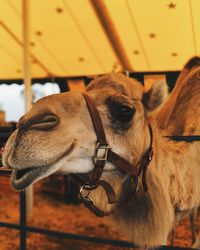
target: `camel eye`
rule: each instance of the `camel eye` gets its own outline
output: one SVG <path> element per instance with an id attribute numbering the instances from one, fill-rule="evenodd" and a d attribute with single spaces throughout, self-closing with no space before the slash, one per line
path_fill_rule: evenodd
<path id="1" fill-rule="evenodd" d="M 132 119 L 135 113 L 135 108 L 133 107 L 131 107 L 120 102 L 112 100 L 113 99 L 107 99 L 107 102 L 106 102 L 108 106 L 111 119 L 113 122 L 114 123 L 121 124 L 125 124 L 129 123 Z"/>
<path id="2" fill-rule="evenodd" d="M 112 117 L 114 118 L 120 122 L 122 122 L 127 123 L 131 121 L 135 112 L 135 109 L 124 105 L 123 105 L 117 109 L 113 112 Z"/>

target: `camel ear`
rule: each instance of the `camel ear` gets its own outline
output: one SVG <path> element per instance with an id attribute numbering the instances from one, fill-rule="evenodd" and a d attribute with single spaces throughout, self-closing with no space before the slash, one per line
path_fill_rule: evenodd
<path id="1" fill-rule="evenodd" d="M 168 87 L 166 83 L 167 82 L 161 81 L 158 81 L 154 82 L 150 89 L 146 92 L 144 94 L 143 99 L 143 103 L 147 112 L 150 113 L 157 109 L 159 107 L 164 103 L 167 98 L 168 94 Z"/>

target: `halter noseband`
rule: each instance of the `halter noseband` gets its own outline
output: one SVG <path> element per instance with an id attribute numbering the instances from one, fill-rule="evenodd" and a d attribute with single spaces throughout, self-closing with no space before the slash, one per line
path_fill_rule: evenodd
<path id="1" fill-rule="evenodd" d="M 105 191 L 108 199 L 109 204 L 117 203 L 117 198 L 115 193 L 112 187 L 109 183 L 105 181 L 100 179 L 104 169 L 106 162 L 110 162 L 118 168 L 129 176 L 131 180 L 137 180 L 142 174 L 142 179 L 143 191 L 147 192 L 146 172 L 153 155 L 152 142 L 153 138 L 152 129 L 149 124 L 150 138 L 150 145 L 146 152 L 145 152 L 137 166 L 132 165 L 126 160 L 114 152 L 113 152 L 111 148 L 107 142 L 101 118 L 97 109 L 95 105 L 89 96 L 85 93 L 82 93 L 83 96 L 86 102 L 87 106 L 93 125 L 97 138 L 97 142 L 95 148 L 93 157 L 94 167 L 90 177 L 86 180 L 79 175 L 71 175 L 72 179 L 80 186 L 80 196 L 84 204 L 94 213 L 98 216 L 102 217 L 103 216 L 110 215 L 113 211 L 109 212 L 103 211 L 94 205 L 90 193 L 100 185 Z M 84 190 L 88 193 L 85 195 L 82 194 Z M 138 180 L 136 186 L 136 193 L 137 191 Z"/>

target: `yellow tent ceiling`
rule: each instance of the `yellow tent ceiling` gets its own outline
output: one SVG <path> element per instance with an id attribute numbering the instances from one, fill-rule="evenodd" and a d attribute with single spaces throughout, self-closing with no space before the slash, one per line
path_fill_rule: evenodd
<path id="1" fill-rule="evenodd" d="M 53 76 L 57 77 L 102 74 L 114 71 L 124 70 L 124 63 L 120 60 L 122 56 L 129 66 L 128 70 L 137 71 L 165 71 L 180 70 L 184 63 L 193 56 L 200 54 L 200 0 L 88 0 L 30 0 L 30 29 L 31 63 L 32 77 L 44 77 Z M 22 5 L 21 0 L 0 0 L 0 79 L 6 79 L 23 78 L 22 57 L 23 46 L 22 35 Z M 109 34 L 109 27 L 116 34 Z M 116 46 L 120 47 L 121 51 L 116 51 Z M 105 18 L 105 12 L 107 20 L 102 21 L 101 17 Z M 113 42 L 113 37 L 118 38 Z"/>

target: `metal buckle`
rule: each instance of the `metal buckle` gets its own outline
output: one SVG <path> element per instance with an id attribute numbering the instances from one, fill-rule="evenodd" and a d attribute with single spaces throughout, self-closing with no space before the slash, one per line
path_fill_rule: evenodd
<path id="1" fill-rule="evenodd" d="M 87 183 L 86 183 L 82 185 L 79 192 L 80 192 L 80 196 L 82 199 L 93 203 L 93 199 L 90 197 L 90 193 L 91 194 L 93 189 L 95 188 L 93 187 L 92 187 Z M 82 194 L 83 191 L 87 191 L 87 192 L 86 194 Z"/>
<path id="2" fill-rule="evenodd" d="M 102 145 L 98 142 L 96 145 L 94 152 L 94 154 L 93 158 L 95 165 L 97 162 L 98 161 L 107 161 L 108 153 L 111 148 L 108 144 L 104 145 Z M 102 155 L 99 155 L 100 149 L 102 152 L 102 150 L 104 151 Z"/>

